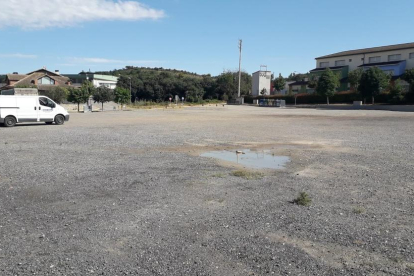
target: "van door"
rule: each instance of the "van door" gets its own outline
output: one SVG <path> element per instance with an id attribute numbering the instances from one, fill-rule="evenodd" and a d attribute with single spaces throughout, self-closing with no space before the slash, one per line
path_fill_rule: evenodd
<path id="1" fill-rule="evenodd" d="M 53 121 L 55 116 L 54 107 L 56 107 L 56 105 L 53 101 L 46 97 L 40 97 L 38 98 L 39 108 L 39 120 L 42 121 Z"/>
<path id="2" fill-rule="evenodd" d="M 35 97 L 16 96 L 16 102 L 17 108 L 18 106 L 17 113 L 18 121 L 21 122 L 34 122 L 38 121 L 37 99 L 36 97 Z"/>

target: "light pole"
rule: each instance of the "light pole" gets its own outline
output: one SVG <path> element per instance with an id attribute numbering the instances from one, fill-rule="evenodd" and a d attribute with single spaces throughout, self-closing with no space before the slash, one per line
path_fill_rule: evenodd
<path id="1" fill-rule="evenodd" d="M 242 97 L 241 96 L 241 68 L 242 52 L 242 41 L 240 38 L 239 43 L 239 52 L 240 50 L 239 59 L 239 72 L 238 89 L 238 98 Z"/>
<path id="2" fill-rule="evenodd" d="M 128 78 L 130 81 L 130 90 L 129 101 L 130 106 L 131 104 L 132 90 L 132 81 L 131 77 L 128 77 Z"/>

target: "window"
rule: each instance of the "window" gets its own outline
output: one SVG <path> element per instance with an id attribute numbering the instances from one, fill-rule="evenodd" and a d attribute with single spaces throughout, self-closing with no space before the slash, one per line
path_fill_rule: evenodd
<path id="1" fill-rule="evenodd" d="M 49 77 L 45 76 L 46 77 L 43 77 L 39 79 L 38 80 L 38 84 L 50 85 L 54 85 L 55 83 L 55 81 Z"/>
<path id="2" fill-rule="evenodd" d="M 349 59 L 349 62 L 352 62 L 352 59 Z"/>
<path id="3" fill-rule="evenodd" d="M 414 59 L 414 53 L 410 53 L 409 55 L 409 59 Z"/>
<path id="4" fill-rule="evenodd" d="M 320 62 L 320 68 L 324 68 L 329 67 L 329 62 Z"/>
<path id="5" fill-rule="evenodd" d="M 369 57 L 369 63 L 376 63 L 381 62 L 381 58 L 380 56 L 376 56 L 374 57 Z"/>
<path id="6" fill-rule="evenodd" d="M 335 61 L 335 66 L 345 66 L 345 60 L 337 60 L 339 61 Z"/>
<path id="7" fill-rule="evenodd" d="M 53 106 L 54 103 L 49 99 L 45 97 L 39 97 L 39 103 L 40 105 L 49 107 Z"/>
<path id="8" fill-rule="evenodd" d="M 388 57 L 388 61 L 397 61 L 401 60 L 401 54 L 396 54 L 394 55 L 389 55 Z"/>

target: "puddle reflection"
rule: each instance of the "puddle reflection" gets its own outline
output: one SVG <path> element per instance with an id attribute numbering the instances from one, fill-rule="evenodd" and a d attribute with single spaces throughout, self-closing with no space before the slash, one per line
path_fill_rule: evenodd
<path id="1" fill-rule="evenodd" d="M 231 151 L 224 150 L 222 151 L 215 151 L 207 152 L 200 155 L 203 157 L 208 157 L 215 158 L 220 160 L 232 162 L 243 165 L 247 167 L 258 169 L 282 169 L 285 167 L 286 163 L 290 162 L 290 158 L 286 156 L 278 156 L 273 154 L 268 150 L 263 150 L 253 151 L 249 149 L 243 149 L 245 150 Z"/>

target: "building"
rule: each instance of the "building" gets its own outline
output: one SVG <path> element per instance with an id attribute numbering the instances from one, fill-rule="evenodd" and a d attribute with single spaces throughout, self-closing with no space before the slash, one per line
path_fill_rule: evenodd
<path id="1" fill-rule="evenodd" d="M 19 74 L 15 72 L 11 74 L 7 74 L 5 79 L 6 85 L 0 88 L 0 90 L 7 90 L 15 88 L 37 88 L 40 93 L 47 91 L 57 86 L 66 87 L 72 86 L 71 85 L 70 79 L 64 76 L 60 75 L 59 71 L 57 70 L 54 72 L 49 71 L 45 68 L 44 68 L 25 74 Z"/>
<path id="2" fill-rule="evenodd" d="M 269 95 L 271 95 L 270 94 L 272 90 L 271 86 L 272 73 L 269 71 L 263 71 L 261 70 L 254 73 L 253 72 L 252 79 L 252 96 Z M 261 93 L 264 92 L 263 94 Z"/>
<path id="3" fill-rule="evenodd" d="M 393 79 L 396 79 L 400 77 L 404 74 L 405 70 L 414 68 L 414 43 L 404 43 L 406 44 L 401 44 L 354 50 L 340 52 L 319 57 L 316 58 L 316 68 L 310 71 L 311 78 L 317 78 L 328 68 L 341 75 L 341 87 L 337 90 L 342 91 L 349 89 L 348 78 L 348 73 L 359 68 L 366 70 L 374 66 L 375 66 L 392 75 Z"/>
<path id="4" fill-rule="evenodd" d="M 309 82 L 307 78 L 304 79 L 300 81 L 290 82 L 289 85 L 289 92 L 293 94 L 312 93 L 314 92 L 314 90 L 309 88 L 308 86 Z"/>
<path id="5" fill-rule="evenodd" d="M 91 81 L 94 86 L 95 87 L 99 87 L 103 86 L 107 87 L 111 89 L 115 89 L 117 84 L 118 79 L 119 78 L 114 76 L 97 74 L 89 72 L 82 72 L 78 74 L 65 74 L 66 77 L 70 78 L 72 85 L 76 87 L 80 87 L 84 81 L 88 80 Z"/>

